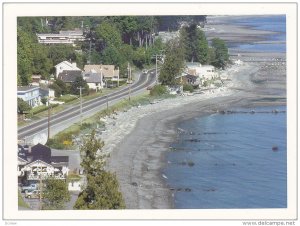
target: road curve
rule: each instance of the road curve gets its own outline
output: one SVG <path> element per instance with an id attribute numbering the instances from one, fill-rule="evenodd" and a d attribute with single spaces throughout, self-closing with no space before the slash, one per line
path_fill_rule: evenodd
<path id="1" fill-rule="evenodd" d="M 87 112 L 105 105 L 107 101 L 111 102 L 125 96 L 128 96 L 130 87 L 131 89 L 130 94 L 133 95 L 149 86 L 154 84 L 156 80 L 155 76 L 156 75 L 152 72 L 156 70 L 149 70 L 148 74 L 141 74 L 138 80 L 130 86 L 127 86 L 124 88 L 115 92 L 108 94 L 107 97 L 105 96 L 98 97 L 94 99 L 86 101 L 82 103 L 82 112 L 83 114 Z M 29 125 L 22 127 L 18 129 L 18 139 L 20 140 L 38 133 L 48 128 L 48 121 L 47 117 L 37 121 Z M 60 112 L 56 114 L 51 115 L 50 125 L 53 126 L 63 122 L 63 121 L 79 115 L 80 113 L 80 104 L 76 104 L 75 106 L 71 107 Z"/>

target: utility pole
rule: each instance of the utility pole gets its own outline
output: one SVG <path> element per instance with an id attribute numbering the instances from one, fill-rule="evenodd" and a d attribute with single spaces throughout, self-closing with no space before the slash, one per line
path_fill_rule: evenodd
<path id="1" fill-rule="evenodd" d="M 156 81 L 156 85 L 158 82 L 158 67 L 157 69 L 158 56 L 160 58 L 164 56 L 161 54 L 156 54 L 151 57 L 154 58 L 155 56 L 155 61 L 156 65 L 155 69 L 156 73 L 155 71 Z"/>
<path id="2" fill-rule="evenodd" d="M 42 210 L 42 185 L 43 187 L 42 180 L 42 166 L 40 162 L 40 175 L 39 180 L 40 178 L 39 183 L 39 191 L 40 189 L 39 198 L 39 209 Z"/>
<path id="3" fill-rule="evenodd" d="M 128 69 L 127 67 L 128 71 L 128 75 L 129 89 L 129 95 L 128 93 L 129 97 L 129 101 L 130 101 L 131 89 L 132 80 L 131 77 L 131 68 L 129 62 L 128 64 Z"/>
<path id="4" fill-rule="evenodd" d="M 50 98 L 50 92 L 49 83 L 49 79 L 48 82 L 48 142 L 50 138 L 50 119 L 51 113 Z"/>
<path id="5" fill-rule="evenodd" d="M 106 96 L 106 101 L 107 109 L 108 111 L 108 96 L 106 94 L 105 98 Z"/>
<path id="6" fill-rule="evenodd" d="M 82 88 L 81 86 L 78 88 L 76 88 L 80 90 L 80 122 L 82 126 L 82 89 L 86 89 L 84 88 Z"/>
<path id="7" fill-rule="evenodd" d="M 119 77 L 120 79 L 119 75 L 120 71 L 118 66 L 118 81 L 117 85 L 119 88 Z"/>

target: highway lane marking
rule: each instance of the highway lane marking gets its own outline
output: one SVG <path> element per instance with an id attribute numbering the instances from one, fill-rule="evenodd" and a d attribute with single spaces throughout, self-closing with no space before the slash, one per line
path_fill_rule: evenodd
<path id="1" fill-rule="evenodd" d="M 83 105 L 87 105 L 85 107 L 89 106 L 100 101 L 105 98 L 105 96 L 101 96 L 90 100 L 83 102 Z M 23 127 L 22 127 L 17 130 L 22 130 L 28 128 L 26 127 L 34 126 L 33 128 L 37 127 L 41 123 L 42 123 L 48 119 L 46 118 L 44 118 L 34 122 L 33 123 Z M 60 114 L 70 114 L 66 112 L 69 111 L 73 109 L 75 110 L 78 107 L 80 107 L 80 104 L 78 104 L 73 106 L 70 108 L 62 110 L 64 111 L 59 112 L 55 115 L 53 115 L 54 117 Z M 121 94 L 125 91 L 126 91 L 128 87 L 125 87 L 123 88 L 107 95 L 110 97 L 112 97 L 116 95 Z M 142 74 L 139 74 L 138 80 L 134 83 L 132 85 L 138 84 L 140 80 L 140 78 Z M 36 126 L 34 125 L 37 124 Z M 137 87 L 139 87 L 138 85 Z M 21 133 L 23 133 L 22 131 Z"/>
<path id="2" fill-rule="evenodd" d="M 42 131 L 44 130 L 43 127 L 48 125 L 48 123 L 47 121 L 40 124 L 39 125 L 29 129 L 23 132 L 18 133 L 18 137 L 22 138 L 22 134 L 26 135 L 28 132 L 29 134 L 31 130 L 32 131 L 38 129 L 40 126 Z M 136 87 L 134 87 L 134 91 L 131 92 L 133 93 L 137 93 L 135 92 L 140 91 L 139 87 L 143 86 L 148 83 L 149 78 L 151 78 L 151 77 L 150 73 L 149 76 L 147 73 L 147 78 L 144 83 Z M 69 115 L 74 114 L 74 110 L 73 112 L 67 113 L 67 114 L 54 119 L 53 120 L 51 124 L 54 123 L 58 121 L 60 119 Z M 91 111 L 97 109 L 95 108 L 100 107 L 99 108 L 106 104 L 106 102 L 98 106 L 93 107 L 92 109 L 85 111 L 82 113 L 87 113 Z M 128 90 L 123 89 L 125 90 L 124 95 L 127 91 L 128 92 L 129 88 L 127 86 Z M 90 107 L 90 105 L 84 107 L 83 110 L 89 107 Z M 117 97 L 116 101 L 123 97 L 121 96 L 122 97 Z M 71 117 L 71 119 L 79 116 L 77 115 L 73 117 Z M 99 100 L 94 103 L 95 104 L 99 102 L 101 101 Z M 120 95 L 123 94 L 122 92 L 118 94 Z M 153 83 L 149 84 L 152 85 Z M 51 127 L 51 125 L 50 124 L 50 129 Z M 106 101 L 105 98 L 104 101 Z M 33 135 L 28 135 L 31 136 Z M 59 123 L 55 123 L 57 124 Z M 53 124 L 52 126 L 54 126 Z M 35 134 L 37 134 L 36 132 Z"/>

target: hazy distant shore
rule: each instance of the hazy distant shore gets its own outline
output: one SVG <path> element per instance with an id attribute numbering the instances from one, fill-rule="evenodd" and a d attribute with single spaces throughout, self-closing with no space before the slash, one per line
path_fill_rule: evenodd
<path id="1" fill-rule="evenodd" d="M 161 172 L 167 162 L 164 159 L 165 153 L 169 151 L 168 144 L 174 140 L 178 131 L 176 126 L 179 122 L 198 116 L 214 113 L 220 110 L 224 110 L 239 106 L 250 107 L 272 105 L 286 105 L 286 70 L 285 61 L 280 62 L 259 62 L 247 63 L 239 66 L 235 65 L 222 72 L 227 74 L 230 80 L 225 87 L 212 91 L 208 91 L 204 94 L 197 94 L 193 96 L 179 97 L 175 99 L 163 100 L 155 104 L 132 109 L 127 112 L 119 113 L 115 119 L 109 119 L 107 124 L 108 128 L 107 132 L 103 137 L 106 143 L 104 150 L 110 154 L 108 161 L 108 169 L 116 173 L 125 202 L 128 209 L 163 209 L 174 208 L 173 197 L 172 191 L 167 186 L 165 182 L 167 179 Z M 254 37 L 263 35 L 255 30 L 237 27 L 227 26 L 223 36 L 231 40 L 237 38 L 237 40 L 243 36 L 251 36 L 252 41 L 261 39 L 261 37 Z M 243 55 L 259 58 L 266 58 L 279 57 L 285 60 L 285 53 L 279 53 L 275 54 L 269 53 L 243 53 L 248 55 Z"/>

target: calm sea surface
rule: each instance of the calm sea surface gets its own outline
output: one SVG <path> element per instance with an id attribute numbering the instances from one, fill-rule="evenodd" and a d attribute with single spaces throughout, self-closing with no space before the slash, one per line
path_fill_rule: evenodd
<path id="1" fill-rule="evenodd" d="M 179 136 L 179 141 L 169 145 L 173 148 L 167 155 L 168 166 L 163 172 L 167 177 L 166 182 L 175 191 L 175 208 L 287 208 L 287 189 L 286 185 L 287 177 L 286 163 L 287 159 L 286 113 L 258 113 L 252 114 L 215 114 L 190 120 L 177 124 L 182 132 Z M 257 112 L 274 110 L 274 107 L 262 107 L 254 109 Z M 286 107 L 276 107 L 276 109 L 285 111 Z M 250 111 L 253 109 L 237 109 L 241 111 Z M 273 150 L 275 146 L 279 150 Z"/>
<path id="2" fill-rule="evenodd" d="M 286 15 L 272 15 L 274 16 L 269 16 L 247 17 L 242 18 L 240 17 L 232 17 L 228 22 L 232 24 L 246 26 L 259 30 L 263 30 L 277 32 L 274 34 L 268 35 L 266 38 L 268 39 L 267 42 L 261 43 L 253 43 L 229 46 L 233 48 L 238 48 L 242 50 L 260 52 L 286 52 Z"/>

